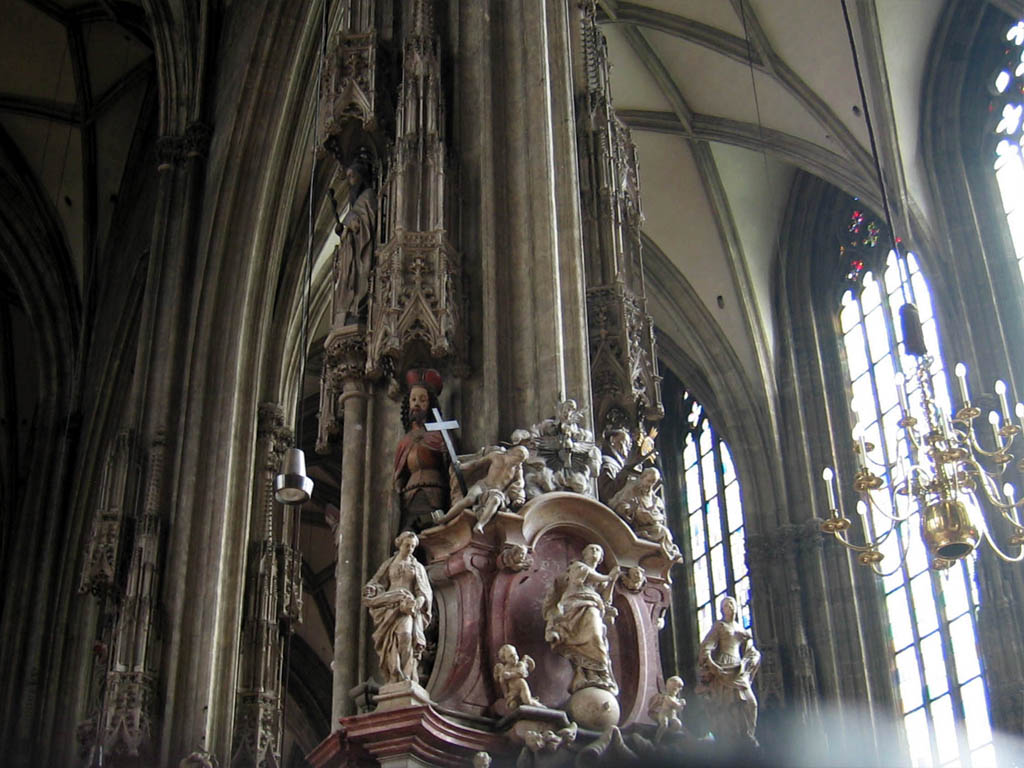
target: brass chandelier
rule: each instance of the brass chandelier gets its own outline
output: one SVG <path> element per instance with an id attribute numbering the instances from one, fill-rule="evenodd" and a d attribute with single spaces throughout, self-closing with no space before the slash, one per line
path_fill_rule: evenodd
<path id="1" fill-rule="evenodd" d="M 995 381 L 994 390 L 999 400 L 999 411 L 991 410 L 987 416 L 990 434 L 980 439 L 975 424 L 983 411 L 969 399 L 966 365 L 958 363 L 955 370 L 961 404 L 957 411 L 943 408 L 937 400 L 932 373 L 933 358 L 928 353 L 917 307 L 908 301 L 899 310 L 905 353 L 916 358 L 915 389 L 898 373 L 895 380 L 901 418 L 896 425 L 903 433 L 895 448 L 896 462 L 875 462 L 867 455 L 875 449 L 860 431 L 857 450 L 858 468 L 853 477 L 853 489 L 862 497 L 857 506 L 862 521 L 864 545 L 855 544 L 846 537 L 852 523 L 838 511 L 834 469 L 825 466 L 822 475 L 827 491 L 829 516 L 820 527 L 857 555 L 858 562 L 880 575 L 888 575 L 879 567 L 894 531 L 905 529 L 893 540 L 902 565 L 910 548 L 909 526 L 919 517 L 920 532 L 933 569 L 945 569 L 971 554 L 984 539 L 1001 559 L 1010 562 L 1024 561 L 1024 528 L 1019 517 L 1024 500 L 1016 501 L 1014 485 L 1005 481 L 1012 466 L 1024 474 L 1024 458 L 1017 463 L 1010 451 L 1024 426 L 1024 404 L 1018 402 L 1011 414 L 1005 381 Z M 846 1 L 841 1 L 887 226 L 902 278 L 905 262 L 899 249 L 873 131 Z M 1000 529 L 1017 553 L 1008 555 L 996 542 L 991 531 Z M 886 503 L 877 503 L 878 494 L 886 494 Z M 877 535 L 876 520 L 885 530 Z"/>
<path id="2" fill-rule="evenodd" d="M 1003 481 L 1011 465 L 1024 472 L 1024 460 L 1017 462 L 1009 451 L 1022 431 L 1024 404 L 1018 402 L 1011 416 L 1005 381 L 996 381 L 994 387 L 1001 409 L 988 412 L 989 436 L 980 439 L 975 424 L 983 411 L 969 400 L 966 365 L 958 363 L 955 369 L 961 405 L 952 416 L 937 403 L 931 370 L 933 359 L 927 354 L 915 306 L 906 303 L 900 311 L 905 351 L 916 358 L 917 402 L 911 406 L 903 377 L 897 373 L 896 386 L 901 417 L 897 423 L 903 437 L 897 444 L 897 462 L 888 465 L 872 461 L 868 455 L 876 448 L 860 434 L 857 447 L 858 465 L 852 487 L 862 496 L 857 508 L 862 521 L 865 545 L 854 544 L 846 537 L 852 521 L 840 514 L 836 497 L 835 474 L 830 466 L 823 469 L 830 514 L 820 527 L 857 554 L 858 561 L 881 575 L 882 547 L 899 526 L 909 526 L 917 515 L 920 519 L 920 533 L 929 554 L 931 567 L 940 570 L 971 554 L 984 539 L 1004 561 L 1017 562 L 1024 559 L 1024 529 L 1019 515 L 1024 500 L 1016 501 L 1014 485 Z M 1009 529 L 1008 544 L 1020 548 L 1015 555 L 1003 551 L 991 534 L 997 523 Z M 874 519 L 888 521 L 888 529 L 874 536 L 866 517 L 872 509 Z M 878 503 L 877 494 L 887 494 L 894 504 Z M 906 558 L 908 543 L 899 547 L 900 563 Z M 892 476 L 895 468 L 900 476 L 887 484 L 882 475 Z M 906 533 L 896 540 L 909 542 Z M 909 507 L 901 515 L 897 506 Z M 907 501 L 901 505 L 896 504 L 901 496 Z"/>

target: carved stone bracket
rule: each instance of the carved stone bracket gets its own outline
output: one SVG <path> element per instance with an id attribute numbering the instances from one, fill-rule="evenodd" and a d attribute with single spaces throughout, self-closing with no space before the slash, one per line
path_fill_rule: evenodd
<path id="1" fill-rule="evenodd" d="M 317 453 L 328 453 L 331 449 L 330 445 L 341 438 L 343 410 L 341 400 L 347 388 L 354 385 L 362 387 L 367 365 L 367 345 L 365 328 L 360 325 L 347 325 L 332 330 L 325 341 L 325 357 L 321 380 L 319 427 L 316 448 Z"/>
<path id="2" fill-rule="evenodd" d="M 187 159 L 207 157 L 212 138 L 213 128 L 205 123 L 193 122 L 187 126 L 182 136 L 168 135 L 157 137 L 156 144 L 158 171 L 167 171 L 174 167 L 183 165 Z"/>

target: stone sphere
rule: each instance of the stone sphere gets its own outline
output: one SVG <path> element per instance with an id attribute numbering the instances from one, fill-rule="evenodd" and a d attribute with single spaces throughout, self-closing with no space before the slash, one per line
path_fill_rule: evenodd
<path id="1" fill-rule="evenodd" d="M 620 716 L 620 708 L 617 698 L 610 692 L 599 688 L 587 687 L 579 690 L 571 696 L 567 708 L 570 719 L 585 729 L 602 731 L 610 726 L 618 724 Z"/>

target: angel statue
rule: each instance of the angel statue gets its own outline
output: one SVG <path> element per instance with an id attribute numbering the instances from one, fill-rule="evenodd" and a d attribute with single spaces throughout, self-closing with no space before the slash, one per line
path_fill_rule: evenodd
<path id="1" fill-rule="evenodd" d="M 532 695 L 526 679 L 533 671 L 536 664 L 530 655 L 524 654 L 520 657 L 516 648 L 510 644 L 505 644 L 498 649 L 499 662 L 494 667 L 494 678 L 502 691 L 507 708 L 510 712 L 523 705 L 543 707 L 541 701 Z"/>
<path id="2" fill-rule="evenodd" d="M 412 554 L 420 542 L 414 533 L 406 531 L 399 534 L 395 541 L 397 552 L 383 563 L 363 589 L 363 602 L 368 608 L 374 624 L 372 639 L 387 684 L 410 680 L 418 683 L 420 659 L 426 646 L 425 629 L 431 620 L 432 592 L 425 568 Z"/>
<path id="3" fill-rule="evenodd" d="M 601 688 L 617 696 L 618 688 L 613 676 L 607 636 L 607 626 L 614 622 L 617 611 L 612 605 L 612 594 L 621 571 L 617 565 L 606 575 L 599 573 L 597 567 L 603 559 L 604 551 L 600 545 L 590 544 L 584 548 L 581 559 L 572 561 L 564 573 L 556 578 L 544 601 L 543 614 L 546 622 L 545 638 L 555 652 L 569 659 L 574 669 L 569 691 L 574 694 L 582 688 L 590 687 Z"/>
<path id="4" fill-rule="evenodd" d="M 720 602 L 720 619 L 716 621 L 700 645 L 698 661 L 701 673 L 697 692 L 707 696 L 714 734 L 718 740 L 758 746 L 755 735 L 758 707 L 751 683 L 759 667 L 760 654 L 753 644 L 750 632 L 739 622 L 736 599 L 727 595 Z"/>

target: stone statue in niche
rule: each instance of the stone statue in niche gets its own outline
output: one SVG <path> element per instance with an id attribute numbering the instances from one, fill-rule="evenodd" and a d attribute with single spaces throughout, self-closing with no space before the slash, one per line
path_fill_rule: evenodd
<path id="1" fill-rule="evenodd" d="M 377 196 L 373 186 L 373 162 L 368 150 L 363 147 L 345 171 L 349 189 L 348 210 L 335 229 L 341 240 L 335 250 L 333 269 L 333 326 L 338 327 L 363 321 L 366 317 L 368 302 L 370 273 L 374 265 L 374 250 L 377 233 Z"/>
<path id="2" fill-rule="evenodd" d="M 464 497 L 455 502 L 446 514 L 434 516 L 439 524 L 455 518 L 465 510 L 471 510 L 478 519 L 473 529 L 480 533 L 499 511 L 503 509 L 511 511 L 523 505 L 526 500 L 522 463 L 530 456 L 526 446 L 514 446 L 507 449 L 501 446 L 488 449 L 484 449 L 478 457 L 460 462 L 462 472 L 467 475 L 486 467 L 486 475 L 472 484 Z"/>
<path id="3" fill-rule="evenodd" d="M 683 559 L 667 526 L 664 503 L 658 491 L 661 479 L 660 471 L 654 467 L 647 467 L 638 476 L 628 479 L 626 483 L 612 498 L 609 504 L 615 512 L 631 526 L 639 537 L 659 544 L 666 559 L 679 562 Z"/>
<path id="4" fill-rule="evenodd" d="M 413 555 L 419 543 L 418 537 L 410 531 L 404 531 L 395 539 L 396 553 L 385 561 L 363 589 L 363 604 L 368 607 L 374 626 L 372 638 L 381 669 L 388 683 L 407 681 L 418 682 L 420 660 L 426 647 L 425 630 L 431 619 L 432 591 L 425 568 Z"/>
<path id="5" fill-rule="evenodd" d="M 575 400 L 567 399 L 560 403 L 555 417 L 543 420 L 531 429 L 535 451 L 551 470 L 556 489 L 586 494 L 591 492 L 591 479 L 597 475 L 600 467 L 601 455 L 600 449 L 595 445 L 593 433 L 581 425 L 586 410 L 578 408 Z"/>
<path id="6" fill-rule="evenodd" d="M 716 621 L 701 644 L 698 659 L 700 682 L 696 690 L 707 697 L 713 732 L 717 740 L 757 747 L 756 731 L 758 704 L 751 685 L 760 663 L 760 654 L 753 644 L 750 632 L 740 624 L 736 599 L 727 595 L 720 602 L 720 619 Z"/>
<path id="7" fill-rule="evenodd" d="M 606 575 L 597 570 L 604 557 L 603 547 L 594 543 L 584 547 L 581 559 L 571 561 L 565 572 L 556 578 L 544 599 L 545 638 L 554 652 L 568 659 L 574 671 L 569 689 L 571 694 L 568 710 L 571 718 L 586 728 L 602 729 L 618 722 L 619 710 L 617 699 L 618 687 L 613 675 L 607 632 L 618 614 L 612 603 L 613 592 L 621 571 L 617 565 Z"/>
<path id="8" fill-rule="evenodd" d="M 434 524 L 434 512 L 449 509 L 450 485 L 446 449 L 441 433 L 426 430 L 425 424 L 431 420 L 432 409 L 438 405 L 437 399 L 443 387 L 443 379 L 437 371 L 432 369 L 414 369 L 407 372 L 406 379 L 408 396 L 402 407 L 402 422 L 406 432 L 397 445 L 394 464 L 394 486 L 399 496 L 400 516 L 400 527 L 404 530 L 420 531 Z"/>
<path id="9" fill-rule="evenodd" d="M 611 500 L 631 478 L 635 478 L 639 474 L 641 465 L 655 457 L 653 438 L 656 431 L 649 435 L 642 435 L 640 440 L 635 443 L 629 431 L 622 426 L 607 431 L 605 438 L 605 449 L 602 455 L 598 483 L 599 500 L 610 505 Z"/>
<path id="10" fill-rule="evenodd" d="M 679 732 L 683 727 L 679 715 L 686 704 L 686 700 L 679 695 L 684 686 L 683 680 L 677 676 L 672 676 L 665 681 L 665 691 L 652 695 L 648 708 L 648 714 L 658 725 L 655 737 L 655 743 L 660 743 L 667 732 Z"/>
<path id="11" fill-rule="evenodd" d="M 493 671 L 494 678 L 502 693 L 507 707 L 510 712 L 524 705 L 542 707 L 544 706 L 541 701 L 532 695 L 526 679 L 533 671 L 535 667 L 535 663 L 531 656 L 525 654 L 520 657 L 516 648 L 510 644 L 505 644 L 499 648 L 498 653 L 499 660 Z"/>

